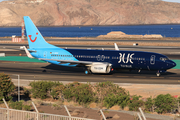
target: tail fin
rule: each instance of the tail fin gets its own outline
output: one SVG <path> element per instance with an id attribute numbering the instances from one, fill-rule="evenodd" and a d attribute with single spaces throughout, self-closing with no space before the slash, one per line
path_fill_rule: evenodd
<path id="1" fill-rule="evenodd" d="M 24 16 L 24 20 L 26 32 L 28 40 L 29 46 L 30 49 L 35 48 L 57 48 L 57 47 L 46 42 L 45 40 L 37 28 L 32 21 L 29 16 Z"/>

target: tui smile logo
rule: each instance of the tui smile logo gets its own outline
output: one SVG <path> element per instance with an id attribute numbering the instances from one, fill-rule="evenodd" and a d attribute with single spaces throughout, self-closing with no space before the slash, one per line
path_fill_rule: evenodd
<path id="1" fill-rule="evenodd" d="M 31 37 L 33 36 L 32 35 L 28 35 L 29 38 L 31 42 L 35 42 L 37 38 L 36 36 L 34 40 L 33 41 Z M 38 32 L 35 34 L 38 35 Z"/>

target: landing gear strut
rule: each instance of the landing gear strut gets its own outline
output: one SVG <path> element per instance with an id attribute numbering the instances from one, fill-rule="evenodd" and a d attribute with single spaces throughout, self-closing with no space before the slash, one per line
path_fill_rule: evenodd
<path id="1" fill-rule="evenodd" d="M 167 71 L 163 70 L 158 70 L 156 74 L 158 78 L 160 75 L 162 74 L 160 73 L 165 73 Z"/>
<path id="2" fill-rule="evenodd" d="M 156 74 L 158 78 L 161 74 L 159 72 L 156 73 Z"/>
<path id="3" fill-rule="evenodd" d="M 86 74 L 91 74 L 91 71 L 89 70 L 85 70 L 85 74 L 88 75 Z"/>

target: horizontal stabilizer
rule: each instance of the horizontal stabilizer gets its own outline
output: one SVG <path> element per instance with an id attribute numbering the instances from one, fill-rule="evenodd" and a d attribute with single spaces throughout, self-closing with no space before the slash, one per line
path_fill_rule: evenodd
<path id="1" fill-rule="evenodd" d="M 24 49 L 26 53 L 29 58 L 34 58 L 30 53 L 25 46 L 22 46 Z"/>

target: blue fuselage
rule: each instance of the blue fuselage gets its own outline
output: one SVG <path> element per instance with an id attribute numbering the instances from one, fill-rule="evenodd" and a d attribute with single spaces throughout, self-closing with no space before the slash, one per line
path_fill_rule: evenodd
<path id="1" fill-rule="evenodd" d="M 177 65 L 175 63 L 167 58 L 165 55 L 160 54 L 151 52 L 135 51 L 126 51 L 118 50 L 120 51 L 112 50 L 98 50 L 78 49 L 72 49 L 52 48 L 38 48 L 40 49 L 35 49 L 36 52 L 31 52 L 32 56 L 37 57 L 35 58 L 40 58 L 55 59 L 64 60 L 83 61 L 99 62 L 112 64 L 112 68 L 115 69 L 129 69 L 148 70 L 161 70 L 165 71 Z M 68 63 L 64 64 L 60 64 L 61 62 L 56 61 L 46 60 L 47 62 L 59 65 L 68 66 L 76 66 L 78 65 L 73 65 Z"/>

